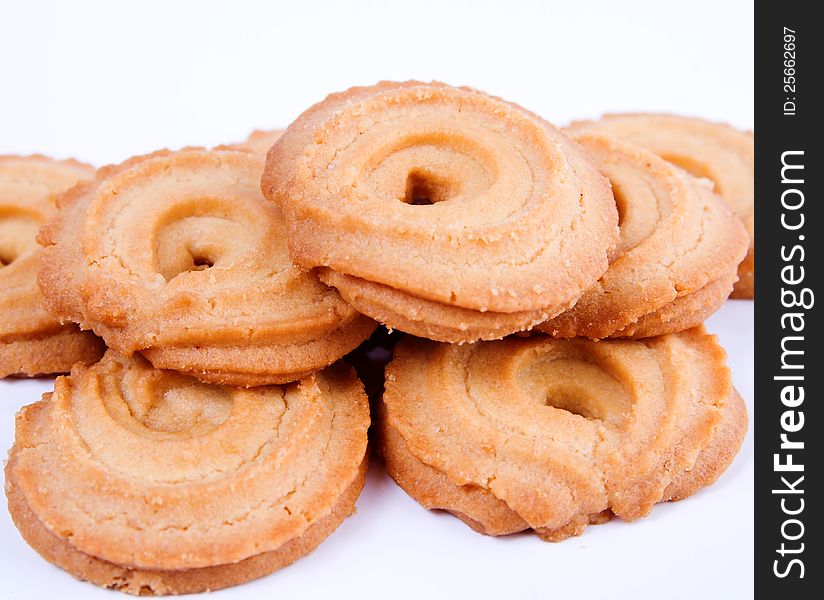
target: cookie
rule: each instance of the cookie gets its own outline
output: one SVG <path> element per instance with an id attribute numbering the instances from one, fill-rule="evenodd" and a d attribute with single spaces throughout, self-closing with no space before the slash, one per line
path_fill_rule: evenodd
<path id="1" fill-rule="evenodd" d="M 139 350 L 154 366 L 188 373 L 208 382 L 245 386 L 276 384 L 296 380 L 337 360 L 367 338 L 376 325 L 347 305 L 336 292 L 290 261 L 286 245 L 286 226 L 279 210 L 261 196 L 258 183 L 264 159 L 246 151 L 188 149 L 177 152 L 162 151 L 102 169 L 95 180 L 60 197 L 60 217 L 41 230 L 40 241 L 45 247 L 39 279 L 49 308 L 64 319 L 72 320 L 102 336 L 109 346 L 128 356 Z"/>
<path id="2" fill-rule="evenodd" d="M 229 149 L 250 151 L 261 156 L 265 156 L 270 148 L 274 143 L 283 133 L 283 129 L 275 129 L 271 130 L 256 130 L 251 133 L 245 141 L 218 147 L 221 149 Z"/>
<path id="3" fill-rule="evenodd" d="M 337 272 L 327 268 L 317 268 L 320 280 L 337 289 L 345 301 L 362 313 L 395 329 L 429 339 L 452 343 L 474 342 L 480 339 L 500 339 L 511 333 L 530 329 L 536 325 L 545 322 L 555 310 L 522 311 L 514 313 L 482 312 L 418 298 L 394 288 Z"/>
<path id="4" fill-rule="evenodd" d="M 308 268 L 320 268 L 320 277 L 338 289 L 346 301 L 365 314 L 391 327 L 441 341 L 465 342 L 498 337 L 527 328 L 566 309 L 607 270 L 607 254 L 617 241 L 617 216 L 609 185 L 578 146 L 547 122 L 520 107 L 474 90 L 438 84 L 385 82 L 332 95 L 303 113 L 270 149 L 261 183 L 264 194 L 283 210 L 288 224 L 289 250 L 296 263 Z"/>
<path id="5" fill-rule="evenodd" d="M 42 156 L 0 156 L 0 378 L 12 375 L 34 375 L 67 372 L 75 362 L 94 363 L 101 357 L 105 349 L 101 340 L 91 333 L 83 332 L 74 324 L 63 324 L 46 310 L 36 279 L 41 250 L 36 241 L 38 227 L 56 214 L 55 196 L 81 180 L 94 177 L 94 167 L 72 160 L 58 161 Z"/>
<path id="6" fill-rule="evenodd" d="M 223 588 L 271 573 L 312 551 L 352 512 L 365 480 L 369 408 L 362 387 L 350 368 L 337 365 L 292 384 L 245 389 L 211 385 L 175 372 L 157 370 L 137 355 L 128 359 L 110 351 L 93 367 L 75 366 L 70 377 L 57 378 L 54 392 L 24 409 L 17 415 L 16 436 L 6 467 L 6 492 L 11 516 L 26 541 L 47 560 L 85 581 L 137 595 L 180 594 Z"/>
<path id="7" fill-rule="evenodd" d="M 377 421 L 379 444 L 389 473 L 406 492 L 428 509 L 446 509 L 481 533 L 498 536 L 533 529 L 543 540 L 556 541 L 581 534 L 588 524 L 602 522 L 614 516 L 629 521 L 646 516 L 657 502 L 681 499 L 714 482 L 732 461 L 742 442 L 747 426 L 746 407 L 732 385 L 723 350 L 701 326 L 681 333 L 641 340 L 592 341 L 582 338 L 562 340 L 545 337 L 518 338 L 459 346 L 408 338 L 401 341 L 387 370 L 386 388 Z"/>
<path id="8" fill-rule="evenodd" d="M 738 270 L 739 279 L 732 294 L 732 298 L 749 299 L 754 298 L 754 142 L 752 133 L 739 131 L 727 125 L 709 122 L 700 119 L 660 114 L 616 114 L 604 116 L 600 121 L 586 121 L 574 123 L 568 129 L 574 133 L 592 132 L 613 136 L 644 148 L 681 167 L 694 175 L 712 181 L 717 192 L 743 222 L 750 239 L 749 250 Z"/>
<path id="9" fill-rule="evenodd" d="M 749 238 L 741 222 L 711 190 L 709 182 L 695 178 L 676 166 L 643 149 L 598 134 L 582 134 L 575 137 L 611 182 L 619 216 L 620 241 L 608 270 L 595 285 L 586 291 L 572 308 L 537 328 L 556 337 L 586 336 L 595 339 L 610 337 L 647 337 L 673 333 L 699 325 L 722 305 L 729 295 L 737 278 L 738 266 L 747 251 Z"/>

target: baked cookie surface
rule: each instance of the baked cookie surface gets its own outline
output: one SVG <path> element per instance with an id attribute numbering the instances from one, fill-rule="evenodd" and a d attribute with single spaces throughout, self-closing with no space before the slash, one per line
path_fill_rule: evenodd
<path id="1" fill-rule="evenodd" d="M 352 370 L 340 364 L 289 385 L 245 389 L 205 384 L 185 375 L 156 369 L 137 355 L 128 360 L 110 351 L 93 367 L 75 366 L 70 377 L 57 378 L 54 392 L 18 413 L 15 440 L 6 468 L 6 488 L 10 512 L 23 537 L 45 558 L 78 577 L 98 585 L 140 595 L 196 592 L 229 586 L 270 573 L 311 551 L 352 512 L 365 479 L 369 402 Z"/>
<path id="2" fill-rule="evenodd" d="M 95 168 L 73 160 L 59 161 L 42 156 L 0 156 L 0 378 L 12 375 L 33 375 L 68 372 L 74 362 L 92 363 L 99 359 L 105 348 L 101 340 L 89 332 L 81 332 L 74 324 L 61 324 L 57 318 L 47 312 L 36 279 L 42 249 L 36 242 L 38 228 L 56 215 L 55 196 L 81 180 L 94 177 Z"/>
<path id="3" fill-rule="evenodd" d="M 568 308 L 607 268 L 607 253 L 617 240 L 617 216 L 608 184 L 582 150 L 552 125 L 520 107 L 474 90 L 437 84 L 386 82 L 331 95 L 302 114 L 270 149 L 261 183 L 265 195 L 283 210 L 288 223 L 289 247 L 293 260 L 307 268 L 321 267 L 321 277 L 339 290 L 353 307 L 391 327 L 443 341 L 458 342 L 500 337 L 529 327 Z"/>
<path id="4" fill-rule="evenodd" d="M 597 339 L 609 337 L 650 337 L 679 331 L 700 325 L 725 302 L 737 278 L 738 266 L 747 252 L 749 237 L 740 221 L 711 189 L 710 182 L 693 177 L 678 167 L 641 148 L 599 134 L 580 134 L 574 138 L 590 155 L 611 183 L 620 218 L 620 242 L 614 253 L 608 270 L 595 285 L 584 293 L 573 308 L 536 327 L 556 337 L 582 336 Z"/>
<path id="5" fill-rule="evenodd" d="M 389 472 L 399 485 L 426 508 L 448 510 L 479 532 L 499 536 L 532 528 L 544 540 L 557 541 L 582 533 L 586 526 L 616 516 L 629 521 L 648 515 L 656 502 L 681 499 L 714 482 L 732 461 L 740 447 L 747 427 L 746 407 L 732 385 L 723 350 L 702 327 L 658 338 L 596 342 L 584 339 L 518 338 L 460 346 L 409 338 L 402 339 L 388 368 L 386 386 L 377 421 L 379 445 Z"/>
<path id="6" fill-rule="evenodd" d="M 740 218 L 749 234 L 750 242 L 748 253 L 739 266 L 739 279 L 734 288 L 732 298 L 749 299 L 754 298 L 754 139 L 752 133 L 740 131 L 727 125 L 705 121 L 701 119 L 665 114 L 610 114 L 597 121 L 585 121 L 574 123 L 567 129 L 574 133 L 592 132 L 612 136 L 642 147 L 677 165 L 698 177 L 705 178 L 713 182 L 715 191 Z"/>
<path id="7" fill-rule="evenodd" d="M 41 230 L 40 241 L 45 247 L 39 279 L 49 307 L 57 314 L 95 331 L 113 348 L 126 355 L 139 351 L 156 367 L 186 372 L 208 382 L 247 386 L 285 383 L 331 364 L 366 339 L 376 325 L 343 302 L 338 294 L 290 260 L 286 245 L 285 223 L 278 209 L 262 197 L 258 184 L 263 158 L 247 151 L 190 149 L 174 152 L 162 151 L 101 169 L 96 179 L 60 197 L 60 217 Z"/>

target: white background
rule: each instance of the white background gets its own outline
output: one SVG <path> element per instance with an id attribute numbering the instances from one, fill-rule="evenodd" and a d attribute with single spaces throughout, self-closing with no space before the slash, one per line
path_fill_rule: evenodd
<path id="1" fill-rule="evenodd" d="M 274 2 L 0 2 L 0 154 L 43 153 L 103 164 L 162 147 L 215 144 L 243 139 L 250 129 L 285 126 L 305 108 L 330 92 L 383 79 L 432 79 L 478 87 L 522 104 L 559 124 L 612 111 L 666 111 L 697 115 L 751 129 L 753 116 L 753 15 L 750 1 L 635 2 L 376 2 L 279 5 Z M 746 598 L 752 596 L 753 449 L 750 434 L 741 453 L 719 483 L 686 501 L 657 507 L 648 519 L 631 524 L 616 522 L 589 528 L 582 537 L 547 545 L 526 534 L 497 539 L 479 536 L 450 516 L 425 512 L 374 465 L 356 514 L 313 554 L 263 580 L 218 593 L 219 598 L 301 597 L 418 598 L 422 596 L 629 598 Z M 19 537 L 4 509 L 0 511 L 0 598 L 113 598 L 117 596 L 76 581 L 40 559 Z M 729 302 L 709 323 L 729 352 L 736 385 L 753 411 L 753 303 Z M 0 447 L 9 448 L 13 437 L 13 413 L 51 387 L 50 380 L 0 382 Z"/>

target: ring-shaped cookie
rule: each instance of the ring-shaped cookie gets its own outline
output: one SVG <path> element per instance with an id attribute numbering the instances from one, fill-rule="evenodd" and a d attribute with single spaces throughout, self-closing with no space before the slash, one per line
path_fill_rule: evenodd
<path id="1" fill-rule="evenodd" d="M 16 439 L 6 466 L 6 488 L 11 516 L 24 537 L 44 558 L 84 580 L 137 595 L 183 593 L 218 589 L 265 575 L 296 560 L 318 546 L 353 510 L 365 480 L 369 403 L 352 369 L 336 365 L 293 384 L 246 389 L 206 384 L 183 374 L 155 369 L 138 355 L 127 359 L 111 351 L 96 366 L 74 368 L 71 376 L 57 379 L 54 392 L 17 414 Z"/>
<path id="2" fill-rule="evenodd" d="M 36 240 L 38 228 L 56 215 L 55 196 L 81 180 L 94 178 L 94 167 L 72 160 L 58 161 L 42 156 L 1 156 L 0 161 L 0 378 L 12 375 L 32 375 L 68 372 L 75 362 L 94 363 L 102 356 L 106 346 L 91 332 L 81 332 L 75 324 L 61 324 L 57 318 L 46 311 L 42 294 L 37 285 L 37 272 L 42 250 Z"/>
<path id="3" fill-rule="evenodd" d="M 582 338 L 561 340 L 545 337 L 517 338 L 459 346 L 408 338 L 401 341 L 387 370 L 386 388 L 377 421 L 381 448 L 389 472 L 399 485 L 426 508 L 448 510 L 479 532 L 497 536 L 530 529 L 551 542 L 581 534 L 588 524 L 602 522 L 614 515 L 629 521 L 648 515 L 655 503 L 683 498 L 714 482 L 732 461 L 740 447 L 747 427 L 746 407 L 732 385 L 723 350 L 702 327 L 658 338 L 596 342 Z"/>
<path id="4" fill-rule="evenodd" d="M 177 152 L 163 151 L 102 169 L 95 180 L 61 197 L 61 216 L 41 231 L 40 240 L 46 246 L 39 281 L 52 311 L 100 334 L 109 346 L 127 355 L 139 350 L 157 367 L 187 372 L 205 381 L 247 386 L 291 382 L 340 358 L 366 338 L 376 325 L 343 302 L 339 294 L 290 261 L 286 244 L 285 223 L 278 209 L 262 197 L 259 187 L 262 158 L 245 151 L 190 149 Z"/>
<path id="5" fill-rule="evenodd" d="M 556 337 L 648 337 L 676 332 L 699 325 L 722 305 L 730 293 L 737 278 L 738 265 L 747 252 L 748 236 L 741 222 L 711 190 L 709 182 L 695 178 L 676 166 L 641 148 L 599 134 L 581 134 L 575 137 L 611 182 L 619 214 L 620 241 L 608 270 L 593 287 L 586 291 L 573 308 L 537 327 Z"/>
<path id="6" fill-rule="evenodd" d="M 749 249 L 738 270 L 739 279 L 732 293 L 732 298 L 749 299 L 754 298 L 754 141 L 752 133 L 740 131 L 730 126 L 689 117 L 661 114 L 608 114 L 598 121 L 574 122 L 568 129 L 573 133 L 591 132 L 612 136 L 644 148 L 681 167 L 696 176 L 713 181 L 714 189 L 743 222 L 750 239 Z"/>
<path id="7" fill-rule="evenodd" d="M 362 312 L 392 327 L 450 342 L 502 337 L 564 310 L 607 269 L 607 255 L 617 238 L 617 215 L 608 185 L 579 147 L 551 125 L 522 108 L 474 90 L 437 84 L 387 82 L 334 94 L 302 114 L 270 149 L 262 181 L 263 193 L 283 210 L 289 225 L 289 249 L 295 261 L 306 267 L 323 267 L 321 278 L 338 288 L 345 299 Z"/>

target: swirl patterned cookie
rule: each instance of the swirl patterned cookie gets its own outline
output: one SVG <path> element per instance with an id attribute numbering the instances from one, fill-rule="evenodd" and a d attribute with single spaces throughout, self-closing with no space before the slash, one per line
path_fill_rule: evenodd
<path id="1" fill-rule="evenodd" d="M 604 116 L 600 121 L 575 122 L 567 129 L 574 133 L 596 133 L 612 136 L 644 148 L 681 167 L 696 176 L 713 181 L 715 191 L 742 220 L 750 239 L 749 250 L 738 270 L 739 279 L 732 293 L 732 298 L 749 299 L 754 298 L 754 141 L 752 133 L 739 131 L 727 125 L 709 122 L 695 118 L 661 114 L 616 114 Z"/>
<path id="2" fill-rule="evenodd" d="M 441 341 L 466 342 L 499 337 L 528 328 L 566 309 L 607 270 L 607 254 L 617 239 L 617 215 L 608 184 L 578 146 L 547 122 L 520 107 L 474 90 L 438 84 L 386 82 L 331 95 L 302 114 L 270 149 L 261 183 L 265 195 L 283 210 L 288 223 L 289 249 L 294 261 L 307 268 L 320 267 L 320 277 L 340 291 L 343 298 L 361 312 L 394 328 Z"/>
<path id="3" fill-rule="evenodd" d="M 137 355 L 127 360 L 111 350 L 93 367 L 75 366 L 70 377 L 57 378 L 54 391 L 17 415 L 16 436 L 6 467 L 6 491 L 10 513 L 24 538 L 46 559 L 84 581 L 138 595 L 188 593 L 222 588 L 263 576 L 289 564 L 316 548 L 355 508 L 355 502 L 365 482 L 369 403 L 352 369 L 339 364 L 293 384 L 245 389 L 205 384 L 186 375 L 154 369 Z"/>
<path id="4" fill-rule="evenodd" d="M 247 151 L 188 149 L 177 152 L 162 151 L 101 169 L 96 179 L 60 197 L 60 217 L 41 230 L 40 241 L 45 247 L 39 278 L 48 306 L 58 315 L 95 331 L 113 348 L 128 356 L 138 350 L 156 366 L 188 373 L 208 382 L 247 386 L 285 383 L 331 364 L 367 338 L 376 325 L 343 302 L 338 293 L 290 261 L 286 245 L 285 223 L 279 210 L 263 198 L 258 187 L 263 158 Z"/>
<path id="5" fill-rule="evenodd" d="M 598 134 L 581 134 L 575 137 L 611 182 L 619 216 L 620 241 L 608 270 L 595 285 L 584 293 L 574 307 L 536 328 L 557 337 L 585 336 L 595 339 L 610 337 L 648 337 L 677 332 L 699 325 L 722 305 L 729 295 L 737 278 L 738 265 L 747 253 L 748 236 L 741 222 L 711 190 L 707 181 L 697 179 L 676 166 L 643 149 Z"/>
<path id="6" fill-rule="evenodd" d="M 381 448 L 388 471 L 401 487 L 427 509 L 446 509 L 483 534 L 502 535 L 530 529 L 549 542 L 581 534 L 587 525 L 617 516 L 629 521 L 648 515 L 655 503 L 684 498 L 715 481 L 732 461 L 740 447 L 747 427 L 746 407 L 732 385 L 723 350 L 701 327 L 658 338 L 596 342 L 581 338 L 562 340 L 544 337 L 518 338 L 460 346 L 407 338 L 401 341 L 387 370 L 386 388 L 377 421 Z"/>
<path id="7" fill-rule="evenodd" d="M 33 375 L 67 372 L 75 362 L 94 363 L 101 357 L 106 348 L 101 340 L 89 332 L 82 332 L 73 324 L 63 324 L 47 311 L 36 280 L 41 251 L 36 239 L 38 227 L 56 215 L 55 196 L 81 180 L 94 178 L 94 167 L 73 160 L 59 161 L 42 156 L 1 156 L 0 161 L 0 378 L 12 375 Z"/>

